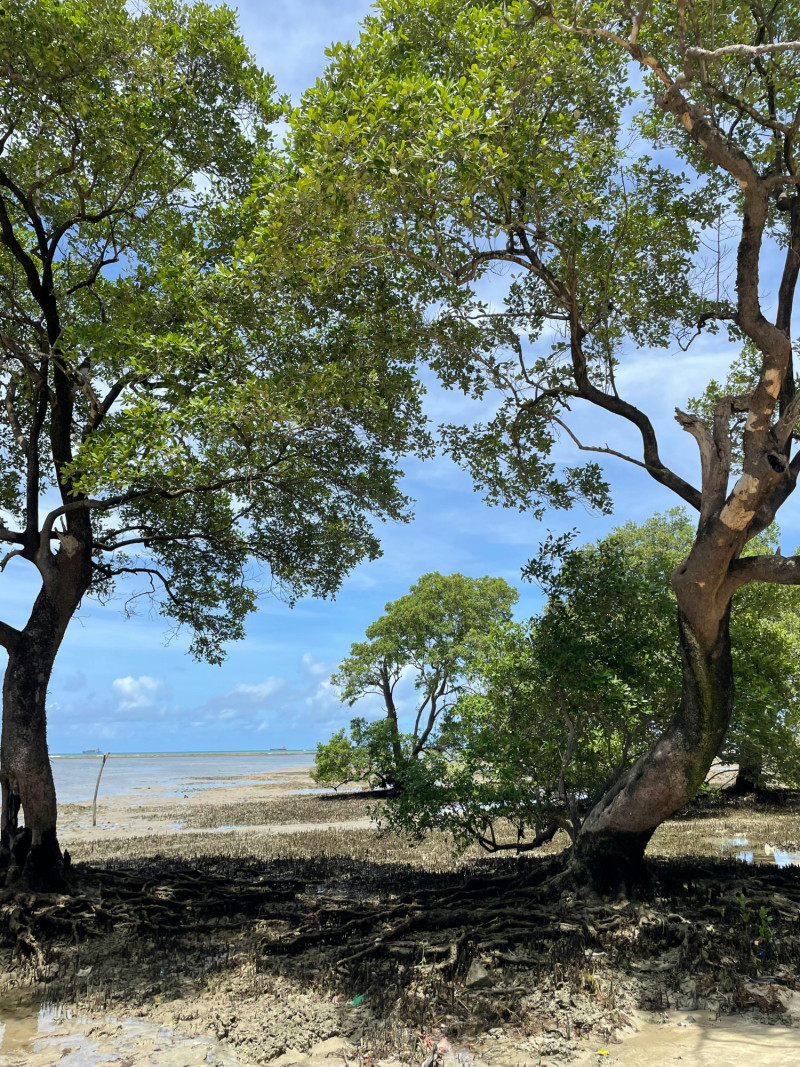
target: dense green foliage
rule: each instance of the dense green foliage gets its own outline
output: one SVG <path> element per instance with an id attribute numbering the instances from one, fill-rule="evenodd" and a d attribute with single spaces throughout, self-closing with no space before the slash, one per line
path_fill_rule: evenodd
<path id="1" fill-rule="evenodd" d="M 132 8 L 120 0 L 22 0 L 5 8 L 0 27 L 0 376 L 7 401 L 0 436 L 3 459 L 0 498 L 6 520 L 0 538 L 44 573 L 59 523 L 92 552 L 93 590 L 106 595 L 117 578 L 130 598 L 150 589 L 163 615 L 194 630 L 193 652 L 217 661 L 265 587 L 290 599 L 302 593 L 332 594 L 349 568 L 380 550 L 371 517 L 403 519 L 408 503 L 397 488 L 396 458 L 411 447 L 428 447 L 412 368 L 421 347 L 436 347 L 421 314 L 427 294 L 410 295 L 391 284 L 391 269 L 361 264 L 341 287 L 310 266 L 302 275 L 289 263 L 255 274 L 246 263 L 256 211 L 249 196 L 257 176 L 263 187 L 280 187 L 286 178 L 268 131 L 285 107 L 238 35 L 235 14 L 224 6 L 161 0 Z"/>
<path id="2" fill-rule="evenodd" d="M 436 741 L 408 773 L 408 786 L 388 810 L 390 824 L 417 833 L 446 826 L 461 848 L 477 838 L 487 847 L 531 847 L 562 827 L 575 837 L 589 804 L 626 771 L 663 730 L 680 698 L 681 678 L 677 636 L 677 609 L 669 578 L 690 547 L 695 532 L 686 514 L 678 510 L 636 526 L 630 522 L 598 542 L 566 551 L 558 567 L 546 559 L 535 569 L 549 596 L 544 612 L 526 625 L 496 630 L 483 666 L 478 692 L 462 696 L 444 718 Z M 736 595 L 732 618 L 737 699 L 732 724 L 721 757 L 738 763 L 743 745 L 760 749 L 765 773 L 792 784 L 800 783 L 800 750 L 797 733 L 800 716 L 800 589 L 751 586 Z M 762 551 L 774 541 L 765 535 L 754 543 L 754 551 Z M 511 837 L 501 821 L 508 819 L 516 831 Z"/>
<path id="3" fill-rule="evenodd" d="M 355 643 L 331 681 L 340 691 L 342 700 L 351 705 L 367 696 L 379 697 L 384 717 L 372 722 L 359 718 L 352 720 L 349 737 L 343 729 L 317 748 L 314 777 L 321 784 L 339 785 L 349 781 L 364 781 L 377 788 L 402 788 L 407 770 L 426 750 L 437 745 L 438 723 L 473 680 L 477 664 L 485 658 L 491 627 L 509 624 L 518 593 L 502 579 L 487 577 L 472 579 L 460 574 L 444 575 L 433 573 L 423 575 L 406 595 L 386 605 L 384 614 L 367 628 L 365 641 Z M 394 699 L 399 681 L 412 676 L 417 697 L 413 711 Z"/>
<path id="4" fill-rule="evenodd" d="M 691 291 L 692 263 L 703 228 L 718 216 L 714 197 L 642 152 L 630 155 L 622 111 L 632 98 L 621 53 L 609 42 L 560 34 L 542 22 L 522 30 L 507 20 L 501 4 L 386 0 L 366 23 L 359 43 L 334 47 L 329 69 L 293 116 L 293 152 L 300 172 L 294 204 L 297 238 L 309 255 L 332 229 L 339 234 L 341 261 L 377 255 L 401 263 L 420 285 L 439 279 L 439 319 L 461 324 L 458 342 L 429 360 L 445 383 L 478 397 L 495 388 L 504 398 L 485 425 L 442 427 L 445 445 L 492 501 L 535 509 L 568 505 L 578 495 L 605 509 L 609 488 L 596 462 L 564 467 L 550 456 L 575 390 L 567 324 L 580 307 L 582 356 L 594 387 L 612 393 L 615 367 L 624 346 L 668 346 L 673 331 L 705 310 L 704 298 Z M 493 304 L 481 298 L 481 282 L 491 278 Z"/>
<path id="5" fill-rule="evenodd" d="M 800 558 L 783 559 L 771 549 L 747 555 L 795 490 L 800 472 L 797 426 L 800 410 L 791 340 L 800 248 L 798 133 L 800 20 L 797 4 L 682 1 L 636 5 L 610 0 L 590 4 L 429 0 L 382 0 L 357 43 L 333 48 L 330 66 L 293 115 L 291 149 L 299 177 L 292 207 L 296 245 L 312 254 L 325 233 L 339 236 L 338 262 L 391 261 L 417 282 L 441 287 L 434 309 L 439 321 L 460 323 L 457 342 L 429 359 L 443 383 L 483 401 L 484 423 L 441 427 L 442 441 L 490 501 L 538 512 L 582 499 L 601 509 L 611 508 L 606 473 L 623 460 L 698 511 L 700 519 L 673 580 L 682 625 L 656 628 L 654 647 L 630 625 L 616 654 L 637 650 L 624 668 L 587 637 L 580 664 L 596 665 L 576 676 L 547 636 L 561 616 L 553 608 L 501 656 L 519 664 L 528 691 L 522 700 L 513 669 L 489 670 L 487 693 L 467 704 L 452 752 L 425 779 L 430 784 L 461 774 L 464 795 L 475 789 L 473 834 L 487 806 L 488 771 L 481 756 L 471 768 L 458 740 L 471 730 L 494 761 L 490 722 L 503 724 L 497 735 L 521 738 L 537 811 L 578 826 L 568 796 L 585 803 L 652 741 L 648 754 L 594 805 L 575 843 L 574 870 L 603 891 L 639 880 L 647 839 L 699 789 L 729 727 L 734 700 L 728 619 L 731 599 L 745 584 L 800 582 Z M 700 463 L 687 477 L 682 460 L 671 466 L 660 449 L 655 420 L 639 406 L 643 376 L 652 387 L 671 378 L 669 354 L 723 328 L 735 347 L 720 353 L 719 381 L 744 344 L 745 354 L 724 388 L 713 384 L 693 411 L 675 410 L 676 421 L 697 445 Z M 748 730 L 758 750 L 758 715 L 780 724 L 785 698 L 767 659 L 786 661 L 772 645 L 746 669 L 737 730 L 741 755 Z M 572 790 L 565 778 L 579 762 L 585 736 L 563 693 L 571 677 L 590 716 L 585 741 L 598 755 L 583 771 L 590 776 Z M 508 747 L 497 761 L 508 787 L 521 791 L 520 761 Z M 641 711 L 642 679 L 659 664 L 666 670 Z M 665 669 L 677 661 L 660 636 L 680 640 L 682 678 Z M 457 798 L 422 817 L 459 817 L 464 804 Z M 413 767 L 420 774 L 440 756 L 431 752 Z M 549 655 L 568 673 L 559 683 Z"/>

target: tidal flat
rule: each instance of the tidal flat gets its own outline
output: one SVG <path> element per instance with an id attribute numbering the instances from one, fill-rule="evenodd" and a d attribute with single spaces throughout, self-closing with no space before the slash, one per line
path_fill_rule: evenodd
<path id="1" fill-rule="evenodd" d="M 3 891 L 0 960 L 0 1067 L 133 1063 L 188 1067 L 201 1063 L 314 1067 L 421 1065 L 436 1043 L 438 1060 L 449 1067 L 680 1063 L 767 1067 L 800 1059 L 800 869 L 791 860 L 800 842 L 800 795 L 784 792 L 734 801 L 717 794 L 707 797 L 658 830 L 649 851 L 655 881 L 651 892 L 636 901 L 586 900 L 554 879 L 566 839 L 554 841 L 544 855 L 489 857 L 476 848 L 456 858 L 446 837 L 434 835 L 421 843 L 379 832 L 369 818 L 378 801 L 361 793 L 317 794 L 304 770 L 172 795 L 152 788 L 100 800 L 94 829 L 89 804 L 67 804 L 61 810 L 61 840 L 72 856 L 71 894 L 39 896 Z"/>

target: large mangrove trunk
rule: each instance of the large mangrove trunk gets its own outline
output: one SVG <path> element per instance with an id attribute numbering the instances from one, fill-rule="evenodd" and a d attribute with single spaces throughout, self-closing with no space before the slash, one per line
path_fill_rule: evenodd
<path id="1" fill-rule="evenodd" d="M 8 659 L 3 685 L 2 733 L 0 737 L 0 791 L 2 798 L 0 817 L 0 881 L 10 884 L 19 880 L 34 888 L 48 889 L 60 887 L 63 881 L 63 859 L 57 838 L 57 803 L 47 744 L 46 698 L 53 665 L 68 623 L 88 586 L 90 577 L 90 560 L 83 546 L 73 538 L 64 537 L 57 556 L 49 558 L 44 581 L 27 624 L 7 645 Z"/>
<path id="2" fill-rule="evenodd" d="M 571 868 L 578 881 L 601 893 L 628 892 L 647 879 L 643 853 L 655 829 L 691 799 L 704 780 L 726 732 L 733 707 L 734 684 L 730 642 L 728 605 L 715 628 L 703 627 L 704 633 L 692 626 L 684 613 L 679 611 L 683 681 L 682 698 L 678 712 L 664 734 L 594 806 L 586 816 L 571 855 Z"/>

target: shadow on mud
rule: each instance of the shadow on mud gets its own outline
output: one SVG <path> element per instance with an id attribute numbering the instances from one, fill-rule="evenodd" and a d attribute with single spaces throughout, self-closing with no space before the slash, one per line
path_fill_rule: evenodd
<path id="1" fill-rule="evenodd" d="M 87 1004 L 100 1011 L 196 996 L 231 975 L 256 997 L 277 977 L 310 988 L 344 1006 L 363 1003 L 373 1019 L 392 1017 L 407 1026 L 427 1026 L 435 1019 L 467 1017 L 477 1029 L 524 1020 L 535 990 L 539 1005 L 547 990 L 600 1003 L 610 1012 L 621 1006 L 612 993 L 626 985 L 639 1008 L 717 1006 L 723 1011 L 741 1007 L 744 982 L 754 979 L 795 985 L 800 965 L 800 871 L 750 866 L 731 860 L 670 859 L 651 863 L 656 879 L 652 898 L 638 902 L 590 902 L 550 885 L 549 877 L 559 869 L 559 858 L 486 861 L 473 864 L 468 873 L 431 873 L 414 867 L 333 856 L 252 862 L 240 859 L 109 861 L 103 866 L 75 865 L 72 896 L 35 896 L 6 892 L 2 900 L 4 970 L 17 983 L 31 983 L 50 1001 Z"/>

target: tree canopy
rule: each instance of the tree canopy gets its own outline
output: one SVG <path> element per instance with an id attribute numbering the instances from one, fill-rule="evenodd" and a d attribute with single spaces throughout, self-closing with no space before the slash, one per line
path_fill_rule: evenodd
<path id="1" fill-rule="evenodd" d="M 337 217 L 342 262 L 391 260 L 416 279 L 438 278 L 442 288 L 435 310 L 440 320 L 460 323 L 459 342 L 430 360 L 444 383 L 480 398 L 496 390 L 497 400 L 483 424 L 442 427 L 444 444 L 491 500 L 535 511 L 582 499 L 606 509 L 612 497 L 597 455 L 630 463 L 699 513 L 692 548 L 672 579 L 679 607 L 683 678 L 679 708 L 662 736 L 584 821 L 572 858 L 573 869 L 602 889 L 642 877 L 643 850 L 655 828 L 699 788 L 728 728 L 734 699 L 729 623 L 731 598 L 744 584 L 800 582 L 798 559 L 769 553 L 743 556 L 745 545 L 768 527 L 794 490 L 800 463 L 794 435 L 800 409 L 793 368 L 792 311 L 800 264 L 800 218 L 795 118 L 800 100 L 798 14 L 795 5 L 683 2 L 637 6 L 613 0 L 589 5 L 385 0 L 356 43 L 333 49 L 330 66 L 293 116 L 292 150 L 299 176 L 292 208 L 297 242 L 310 254 Z M 664 460 L 653 418 L 637 405 L 622 369 L 629 358 L 647 358 L 654 382 L 669 374 L 668 351 L 724 329 L 735 348 L 720 357 L 720 382 L 743 344 L 753 353 L 745 375 L 709 395 L 705 409 L 677 410 L 675 418 L 699 448 L 699 478 Z M 622 421 L 632 443 L 618 448 L 577 430 L 575 412 L 587 407 Z M 699 252 L 710 233 L 720 236 L 710 264 Z M 565 461 L 564 442 L 576 449 L 578 462 Z M 723 258 L 730 250 L 736 268 L 726 275 Z"/>
<path id="2" fill-rule="evenodd" d="M 88 4 L 21 4 L 4 21 L 7 77 L 1 107 L 6 122 L 1 172 L 3 368 L 6 392 L 4 505 L 10 518 L 0 536 L 33 562 L 35 542 L 59 544 L 55 523 L 94 513 L 98 530 L 92 542 L 94 581 L 136 572 L 155 582 L 165 613 L 195 628 L 195 651 L 218 659 L 224 641 L 241 635 L 242 617 L 253 606 L 254 586 L 244 578 L 249 558 L 267 563 L 277 591 L 331 593 L 352 563 L 379 550 L 366 512 L 397 518 L 406 512 L 389 455 L 403 450 L 420 427 L 416 388 L 405 370 L 401 320 L 411 319 L 386 292 L 385 278 L 363 271 L 347 297 L 304 288 L 289 274 L 250 285 L 235 259 L 248 234 L 247 196 L 256 171 L 278 177 L 268 127 L 282 112 L 270 79 L 257 68 L 236 31 L 234 14 L 223 6 L 156 4 L 133 16 L 122 3 Z M 375 309 L 399 342 L 389 351 L 365 320 Z M 37 526 L 40 496 L 55 490 L 62 497 Z"/>
<path id="3" fill-rule="evenodd" d="M 685 511 L 677 509 L 638 526 L 628 522 L 597 542 L 565 551 L 559 565 L 546 560 L 535 569 L 549 597 L 543 612 L 526 624 L 497 629 L 485 646 L 483 663 L 473 679 L 473 692 L 461 696 L 444 718 L 435 743 L 410 773 L 407 789 L 388 809 L 389 823 L 418 834 L 447 827 L 460 848 L 477 838 L 487 849 L 538 847 L 563 827 L 575 838 L 590 806 L 642 755 L 668 724 L 681 695 L 676 603 L 668 580 L 691 546 L 695 531 Z M 736 699 L 730 730 L 720 754 L 725 761 L 753 763 L 754 750 L 758 751 L 759 772 L 793 785 L 800 781 L 800 690 L 796 666 L 800 647 L 800 589 L 751 586 L 736 595 L 732 615 Z M 773 533 L 759 537 L 752 551 L 761 552 L 775 542 Z"/>
<path id="4" fill-rule="evenodd" d="M 350 706 L 365 697 L 377 696 L 383 705 L 384 717 L 375 723 L 361 718 L 353 720 L 349 737 L 341 730 L 327 743 L 318 745 L 314 776 L 319 783 L 339 785 L 347 781 L 366 781 L 374 786 L 402 788 L 407 766 L 436 741 L 438 723 L 468 685 L 484 653 L 492 627 L 509 623 L 518 592 L 501 578 L 485 577 L 474 579 L 458 574 L 424 574 L 406 595 L 386 605 L 384 614 L 366 629 L 366 641 L 356 643 L 331 680 Z M 400 680 L 412 677 L 417 696 L 413 711 L 398 707 L 395 692 Z"/>
<path id="5" fill-rule="evenodd" d="M 293 599 L 301 594 L 332 595 L 353 564 L 380 551 L 373 520 L 407 518 L 409 503 L 398 488 L 398 455 L 428 446 L 413 367 L 421 347 L 437 344 L 420 311 L 428 297 L 393 286 L 391 265 L 354 264 L 345 287 L 329 282 L 323 268 L 298 271 L 285 260 L 258 274 L 246 264 L 258 210 L 250 196 L 255 183 L 281 185 L 287 177 L 269 129 L 286 108 L 238 34 L 235 13 L 223 6 L 160 0 L 133 9 L 120 0 L 23 0 L 3 13 L 0 37 L 0 370 L 4 395 L 0 540 L 9 547 L 1 565 L 35 567 L 42 584 L 25 627 L 0 622 L 0 641 L 9 653 L 4 692 L 2 857 L 6 860 L 15 834 L 38 849 L 44 829 L 54 843 L 55 801 L 46 756 L 44 698 L 52 664 L 67 625 L 84 593 L 107 596 L 117 581 L 129 601 L 151 594 L 161 614 L 193 631 L 192 652 L 217 663 L 264 590 Z M 26 831 L 15 826 L 18 803 L 25 807 Z"/>

